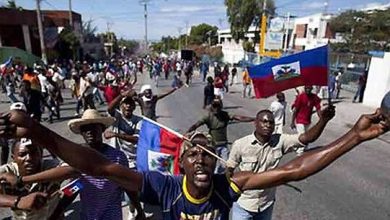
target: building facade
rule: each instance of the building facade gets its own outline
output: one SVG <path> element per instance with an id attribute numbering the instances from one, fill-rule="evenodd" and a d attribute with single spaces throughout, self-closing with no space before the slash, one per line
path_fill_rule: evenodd
<path id="1" fill-rule="evenodd" d="M 296 18 L 294 22 L 294 27 L 290 43 L 290 49 L 296 52 L 314 48 L 322 46 L 327 44 L 330 42 L 336 42 L 335 36 L 330 29 L 329 22 L 333 17 L 333 15 L 318 13 L 320 14 L 316 14 L 304 17 Z"/>

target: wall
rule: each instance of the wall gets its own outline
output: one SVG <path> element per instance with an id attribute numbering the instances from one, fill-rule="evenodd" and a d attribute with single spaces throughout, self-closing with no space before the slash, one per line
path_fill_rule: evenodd
<path id="1" fill-rule="evenodd" d="M 386 52 L 383 58 L 372 57 L 369 71 L 368 76 L 366 88 L 363 101 L 363 104 L 374 107 L 379 107 L 382 99 L 386 93 L 390 90 L 390 52 Z"/>

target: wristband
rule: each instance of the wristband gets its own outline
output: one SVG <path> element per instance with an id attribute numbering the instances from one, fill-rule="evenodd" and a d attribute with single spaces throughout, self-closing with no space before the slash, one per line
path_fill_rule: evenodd
<path id="1" fill-rule="evenodd" d="M 19 196 L 15 199 L 12 209 L 16 210 L 14 209 L 19 209 L 17 208 L 20 201 L 22 197 L 20 196 Z"/>

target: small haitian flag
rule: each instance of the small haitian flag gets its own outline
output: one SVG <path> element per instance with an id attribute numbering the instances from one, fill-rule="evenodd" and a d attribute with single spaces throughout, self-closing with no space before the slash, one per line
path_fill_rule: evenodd
<path id="1" fill-rule="evenodd" d="M 326 86 L 328 79 L 328 45 L 321 47 L 277 59 L 255 66 L 249 67 L 249 73 L 253 83 L 256 98 L 268 97 L 282 91 L 304 85 L 313 85 Z"/>
<path id="2" fill-rule="evenodd" d="M 61 192 L 62 191 L 64 195 L 69 197 L 72 196 L 77 193 L 82 189 L 83 189 L 83 186 L 79 179 L 75 179 L 77 180 L 72 181 L 68 184 L 61 188 Z"/>
<path id="3" fill-rule="evenodd" d="M 180 148 L 183 141 L 183 136 L 167 128 L 156 122 L 144 117 L 139 135 L 139 138 L 137 146 L 137 171 L 158 171 L 162 173 L 172 175 L 172 174 L 177 175 L 180 173 L 179 168 L 179 164 Z"/>
<path id="4" fill-rule="evenodd" d="M 13 58 L 12 57 L 8 57 L 10 58 L 2 64 L 0 66 L 0 71 L 3 75 L 4 74 L 7 72 L 6 70 L 11 67 L 13 62 Z"/>

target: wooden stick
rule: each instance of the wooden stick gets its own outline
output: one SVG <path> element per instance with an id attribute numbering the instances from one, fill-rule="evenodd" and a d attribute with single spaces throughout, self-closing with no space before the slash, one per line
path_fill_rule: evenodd
<path id="1" fill-rule="evenodd" d="M 227 165 L 227 161 L 217 155 L 211 151 L 209 150 L 205 147 L 201 145 L 197 144 L 195 145 L 200 148 L 216 158 L 222 162 L 225 166 Z M 184 141 L 185 140 L 189 142 L 191 142 L 188 138 L 184 137 Z"/>
<path id="2" fill-rule="evenodd" d="M 190 139 L 181 134 L 177 132 L 172 129 L 168 128 L 168 127 L 161 124 L 148 118 L 144 116 L 142 116 L 144 120 L 145 120 L 152 123 L 157 125 L 157 126 L 161 127 L 174 134 L 180 138 L 185 140 L 186 141 L 191 142 Z M 227 165 L 227 161 L 217 155 L 209 150 L 205 147 L 198 144 L 195 145 L 205 151 L 219 160 L 225 165 Z"/>

